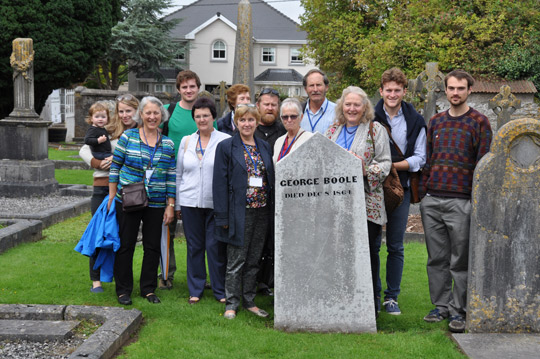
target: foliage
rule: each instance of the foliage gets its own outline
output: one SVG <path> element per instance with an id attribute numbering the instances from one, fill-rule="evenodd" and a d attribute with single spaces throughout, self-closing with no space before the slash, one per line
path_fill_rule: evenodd
<path id="1" fill-rule="evenodd" d="M 129 72 L 141 73 L 147 71 L 157 78 L 163 78 L 159 70 L 160 66 L 171 64 L 175 57 L 184 50 L 183 46 L 177 43 L 173 43 L 170 33 L 173 28 L 178 24 L 179 20 L 165 20 L 162 16 L 164 11 L 171 6 L 171 0 L 127 0 L 122 9 L 122 19 L 112 28 L 112 36 L 107 51 L 100 57 L 99 64 L 92 73 L 90 80 L 99 87 L 116 90 L 122 82 L 126 80 Z"/>
<path id="2" fill-rule="evenodd" d="M 133 308 L 142 311 L 144 322 L 135 339 L 120 351 L 118 358 L 307 358 L 428 358 L 464 358 L 448 335 L 446 320 L 440 323 L 426 323 L 421 319 L 432 307 L 429 297 L 427 275 L 425 270 L 426 254 L 425 243 L 405 243 L 406 261 L 399 304 L 403 312 L 401 316 L 392 316 L 383 311 L 377 321 L 378 334 L 290 333 L 274 330 L 272 319 L 257 318 L 245 310 L 240 310 L 235 320 L 225 320 L 222 315 L 224 306 L 214 299 L 211 291 L 206 290 L 200 304 L 189 305 L 186 275 L 186 245 L 184 239 L 175 239 L 177 269 L 173 290 L 157 292 L 162 301 L 159 305 L 151 304 L 139 296 L 139 277 L 143 252 L 141 246 L 136 246 L 134 258 L 134 277 Z M 91 284 L 88 274 L 88 259 L 73 250 L 90 219 L 89 213 L 44 229 L 45 240 L 21 245 L 0 254 L 0 266 L 3 270 L 0 287 L 0 303 L 59 304 L 106 306 L 120 306 L 117 302 L 113 283 L 103 283 L 105 293 L 95 294 L 89 291 Z M 257 305 L 273 314 L 272 297 L 256 297 Z M 381 255 L 381 277 L 384 278 L 385 260 Z M 382 246 L 381 253 L 386 253 L 386 247 Z"/>
<path id="3" fill-rule="evenodd" d="M 0 99 L 0 119 L 5 118 L 13 109 L 13 91 L 12 70 L 9 59 L 12 52 L 12 41 L 16 38 L 32 38 L 35 52 L 34 69 L 35 80 L 34 84 L 36 112 L 40 112 L 48 96 L 53 89 L 64 87 L 70 87 L 75 83 L 82 82 L 94 67 L 99 56 L 105 51 L 111 32 L 112 26 L 118 21 L 120 0 L 52 0 L 48 1 L 30 0 L 0 0 L 0 75 L 0 87 L 3 95 Z"/>
<path id="4" fill-rule="evenodd" d="M 489 78 L 506 77 L 524 79 L 533 78 L 539 71 L 538 51 L 540 47 L 540 9 L 538 0 L 513 1 L 509 0 L 494 1 L 476 0 L 467 1 L 449 0 L 359 0 L 343 1 L 321 0 L 301 0 L 306 12 L 301 17 L 301 28 L 308 33 L 307 54 L 314 58 L 319 66 L 330 74 L 332 82 L 331 95 L 338 97 L 342 89 L 349 85 L 359 85 L 372 92 L 378 89 L 381 73 L 392 66 L 400 67 L 411 79 L 424 70 L 425 62 L 438 62 L 440 71 L 446 72 L 458 68 L 463 68 L 478 77 Z"/>

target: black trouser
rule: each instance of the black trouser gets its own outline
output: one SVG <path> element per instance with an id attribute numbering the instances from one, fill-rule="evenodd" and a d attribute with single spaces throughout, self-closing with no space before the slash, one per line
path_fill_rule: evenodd
<path id="1" fill-rule="evenodd" d="M 160 257 L 161 247 L 160 249 L 162 225 L 164 212 L 164 208 L 157 208 L 147 207 L 141 210 L 132 212 L 123 212 L 121 203 L 117 201 L 116 206 L 117 219 L 119 224 L 119 234 L 121 242 L 120 248 L 116 253 L 114 268 L 114 274 L 116 285 L 116 292 L 118 296 L 125 294 L 131 295 L 133 288 L 133 257 L 140 224 L 142 219 L 143 225 L 142 229 L 143 247 L 144 251 L 140 279 L 140 293 L 143 298 L 150 293 L 154 293 L 157 285 L 157 273 Z"/>
<path id="2" fill-rule="evenodd" d="M 103 201 L 105 197 L 109 194 L 109 186 L 93 186 L 93 193 L 91 199 L 91 212 L 92 216 L 93 216 Z M 100 249 L 96 248 L 95 256 L 89 258 L 89 267 L 90 279 L 93 281 L 100 281 L 100 270 L 94 270 L 93 268 Z"/>

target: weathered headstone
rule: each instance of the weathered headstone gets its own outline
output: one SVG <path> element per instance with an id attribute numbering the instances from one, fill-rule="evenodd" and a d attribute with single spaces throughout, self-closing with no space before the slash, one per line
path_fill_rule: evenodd
<path id="1" fill-rule="evenodd" d="M 276 164 L 276 176 L 275 259 L 275 328 L 290 331 L 341 332 L 376 332 L 376 327 L 368 240 L 363 178 L 360 160 L 318 133 L 300 147 Z"/>
<path id="2" fill-rule="evenodd" d="M 41 120 L 34 110 L 34 75 L 33 71 L 34 55 L 32 39 L 24 38 L 18 38 L 13 41 L 13 52 L 10 59 L 13 70 L 14 94 L 14 109 L 7 118 L 0 120 L 0 196 L 16 197 L 21 196 L 44 195 L 57 190 L 58 184 L 54 177 L 54 163 L 48 160 L 48 127 L 52 122 Z"/>
<path id="3" fill-rule="evenodd" d="M 492 143 L 490 152 L 477 164 L 474 176 L 471 223 L 468 292 L 467 330 L 473 333 L 520 333 L 529 332 L 540 333 L 540 121 L 529 119 L 513 120 L 500 128 Z"/>
<path id="4" fill-rule="evenodd" d="M 233 72 L 233 84 L 243 84 L 248 86 L 251 90 L 253 95 L 254 87 L 253 50 L 252 12 L 251 5 L 249 0 L 240 0 L 238 8 L 237 26 L 235 48 L 235 54 Z"/>
<path id="5" fill-rule="evenodd" d="M 503 125 L 507 123 L 511 120 L 511 116 L 515 111 L 521 107 L 521 101 L 514 96 L 511 92 L 511 86 L 505 85 L 500 87 L 500 91 L 497 95 L 490 100 L 488 106 L 497 116 L 497 129 L 500 129 Z"/>
<path id="6" fill-rule="evenodd" d="M 437 104 L 436 106 L 437 99 L 441 97 L 444 93 L 444 74 L 438 70 L 438 63 L 434 62 L 428 62 L 424 71 L 419 74 L 415 80 L 409 80 L 409 84 L 408 84 L 410 96 L 418 96 L 424 103 L 422 114 L 427 124 L 431 117 L 437 113 Z"/>

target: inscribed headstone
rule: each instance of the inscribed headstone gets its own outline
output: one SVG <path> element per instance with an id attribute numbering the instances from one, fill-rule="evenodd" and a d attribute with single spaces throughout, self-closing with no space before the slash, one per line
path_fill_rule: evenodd
<path id="1" fill-rule="evenodd" d="M 362 165 L 360 160 L 317 132 L 311 139 L 276 164 L 275 268 L 275 328 L 290 331 L 343 332 L 376 332 L 376 326 L 371 275 Z"/>
<path id="2" fill-rule="evenodd" d="M 499 129 L 492 143 L 490 152 L 477 164 L 474 177 L 471 221 L 467 329 L 473 333 L 485 333 L 489 332 L 506 333 L 540 332 L 540 121 L 529 119 L 520 119 L 508 123 Z"/>

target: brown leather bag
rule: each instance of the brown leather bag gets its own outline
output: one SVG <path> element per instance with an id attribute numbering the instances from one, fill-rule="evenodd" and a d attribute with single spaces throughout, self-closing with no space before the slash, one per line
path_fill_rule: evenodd
<path id="1" fill-rule="evenodd" d="M 402 186 L 396 169 L 392 163 L 390 172 L 384 181 L 383 184 L 385 207 L 387 213 L 391 213 L 395 209 L 402 203 L 404 196 L 404 191 Z M 375 142 L 373 136 L 373 123 L 374 122 L 370 121 L 369 128 L 370 135 L 374 144 L 375 149 Z"/>
<path id="2" fill-rule="evenodd" d="M 419 184 L 422 173 L 422 170 L 419 170 L 419 171 L 411 173 L 409 178 L 411 195 L 410 203 L 414 204 L 415 203 L 419 203 L 421 200 L 419 193 Z"/>
<path id="3" fill-rule="evenodd" d="M 124 212 L 131 212 L 143 209 L 148 206 L 148 199 L 145 187 L 144 182 L 138 182 L 136 183 L 129 184 L 122 187 L 122 204 Z"/>

